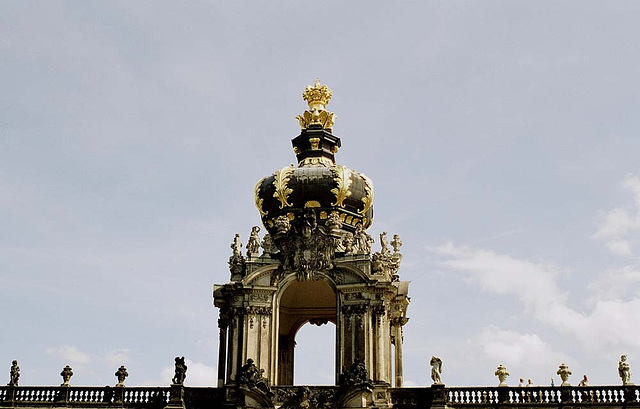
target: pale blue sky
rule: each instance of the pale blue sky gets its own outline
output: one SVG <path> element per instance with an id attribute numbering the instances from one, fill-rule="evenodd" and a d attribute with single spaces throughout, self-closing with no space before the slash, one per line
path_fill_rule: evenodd
<path id="1" fill-rule="evenodd" d="M 62 366 L 74 366 L 73 385 L 115 384 L 114 372 L 121 363 L 129 368 L 128 385 L 169 384 L 173 356 L 184 355 L 191 361 L 187 385 L 213 384 L 217 362 L 217 313 L 212 306 L 211 285 L 228 281 L 229 244 L 237 231 L 245 238 L 260 217 L 253 204 L 254 182 L 295 160 L 289 141 L 300 132 L 295 116 L 305 109 L 300 92 L 318 76 L 334 90 L 329 108 L 338 115 L 334 131 L 343 141 L 337 162 L 367 174 L 376 186 L 373 237 L 383 230 L 399 234 L 404 242 L 401 278 L 411 281 L 410 321 L 405 328 L 405 381 L 411 385 L 427 385 L 430 355 L 443 357 L 443 381 L 450 385 L 496 385 L 495 368 L 502 363 L 511 371 L 510 384 L 531 376 L 535 384 L 548 384 L 562 361 L 569 363 L 575 384 L 585 372 L 595 384 L 616 384 L 618 355 L 627 353 L 632 368 L 640 368 L 640 114 L 640 43 L 640 3 L 636 1 L 445 1 L 327 2 L 10 1 L 0 1 L 0 309 L 4 312 L 0 348 L 0 367 L 19 359 L 23 384 L 59 385 Z M 330 337 L 330 327 L 298 341 L 306 346 Z M 311 362 L 298 353 L 303 368 Z"/>

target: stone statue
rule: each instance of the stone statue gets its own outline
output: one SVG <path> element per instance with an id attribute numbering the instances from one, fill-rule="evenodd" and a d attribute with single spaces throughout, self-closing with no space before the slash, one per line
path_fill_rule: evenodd
<path id="1" fill-rule="evenodd" d="M 354 250 L 354 242 L 355 244 L 354 236 L 352 233 L 348 232 L 343 236 L 342 244 L 345 250 L 345 254 L 350 255 L 348 254 L 353 254 Z"/>
<path id="2" fill-rule="evenodd" d="M 232 244 L 229 246 L 231 247 L 233 251 L 233 255 L 232 256 L 233 258 L 242 257 L 241 253 L 241 249 L 242 245 L 240 241 L 240 235 L 236 233 L 233 240 Z"/>
<path id="3" fill-rule="evenodd" d="M 570 384 L 568 381 L 569 376 L 573 374 L 572 373 L 569 369 L 568 365 L 564 364 L 566 363 L 561 363 L 557 372 L 558 376 L 559 375 L 563 382 L 562 382 L 561 386 L 570 386 Z"/>
<path id="4" fill-rule="evenodd" d="M 254 226 L 251 231 L 249 239 L 246 246 L 247 252 L 247 256 L 258 255 L 260 246 L 260 236 L 259 238 L 260 226 Z"/>
<path id="5" fill-rule="evenodd" d="M 314 230 L 316 229 L 317 225 L 317 216 L 315 211 L 311 208 L 306 208 L 300 216 L 299 225 L 302 236 L 306 238 L 309 238 Z M 326 220 L 329 222 L 329 219 Z"/>
<path id="6" fill-rule="evenodd" d="M 380 234 L 381 254 L 385 255 L 390 254 L 390 251 L 388 245 L 387 232 L 384 232 L 380 233 Z"/>
<path id="7" fill-rule="evenodd" d="M 442 379 L 441 381 L 442 365 L 442 361 L 439 357 L 433 356 L 432 356 L 430 361 L 431 369 L 431 379 L 433 380 L 433 384 L 443 384 Z"/>
<path id="8" fill-rule="evenodd" d="M 371 382 L 369 378 L 368 372 L 364 363 L 362 359 L 356 358 L 348 370 L 343 367 L 343 370 L 339 378 L 340 384 L 342 386 L 350 386 L 366 384 Z"/>
<path id="9" fill-rule="evenodd" d="M 366 232 L 361 224 L 357 224 L 355 232 L 355 236 L 356 246 L 358 250 L 358 253 L 363 254 L 371 254 L 371 245 L 374 241 L 370 235 L 366 233 Z"/>
<path id="10" fill-rule="evenodd" d="M 341 229 L 342 225 L 343 224 L 337 211 L 334 211 L 330 213 L 325 222 L 325 226 L 327 227 L 329 235 L 330 234 L 336 234 Z"/>
<path id="11" fill-rule="evenodd" d="M 69 382 L 71 377 L 73 376 L 73 372 L 71 367 L 68 365 L 66 365 L 60 374 L 63 379 L 63 383 L 59 386 L 63 386 L 67 387 L 70 386 Z"/>
<path id="12" fill-rule="evenodd" d="M 630 367 L 627 361 L 627 357 L 626 355 L 622 355 L 619 362 L 618 368 L 618 372 L 621 379 L 623 385 L 630 385 L 630 378 L 631 376 Z"/>
<path id="13" fill-rule="evenodd" d="M 507 371 L 506 367 L 501 364 L 500 364 L 494 374 L 496 376 L 497 376 L 500 382 L 498 386 L 507 386 L 506 381 L 506 380 L 509 375 L 508 371 Z M 521 381 L 522 383 L 522 378 Z"/>
<path id="14" fill-rule="evenodd" d="M 400 248 L 402 245 L 403 244 L 398 234 L 394 234 L 393 239 L 390 243 L 394 251 L 394 253 L 399 253 Z"/>
<path id="15" fill-rule="evenodd" d="M 290 229 L 290 222 L 288 217 L 284 215 L 279 215 L 275 220 L 274 225 L 277 233 L 283 235 L 287 233 Z"/>
<path id="16" fill-rule="evenodd" d="M 579 382 L 578 386 L 589 386 L 589 381 L 586 374 L 582 377 L 584 378 Z"/>
<path id="17" fill-rule="evenodd" d="M 13 359 L 12 364 L 12 365 L 10 369 L 10 381 L 7 386 L 18 386 L 19 379 L 20 375 L 20 369 L 18 365 L 18 361 Z"/>
<path id="18" fill-rule="evenodd" d="M 265 234 L 261 243 L 261 247 L 263 248 L 263 255 L 268 254 L 275 252 L 274 245 L 273 241 L 270 234 L 266 233 L 268 234 Z"/>
<path id="19" fill-rule="evenodd" d="M 242 385 L 245 385 L 251 388 L 255 388 L 263 392 L 268 396 L 273 396 L 273 392 L 271 390 L 268 379 L 263 376 L 264 371 L 256 366 L 253 359 L 248 358 L 245 364 L 240 369 L 237 378 L 237 382 Z"/>
<path id="20" fill-rule="evenodd" d="M 124 365 L 121 365 L 115 373 L 115 375 L 117 378 L 118 382 L 115 387 L 125 387 L 124 383 L 125 379 L 129 375 Z"/>
<path id="21" fill-rule="evenodd" d="M 185 363 L 185 357 L 175 357 L 175 373 L 172 381 L 174 385 L 183 385 L 186 378 L 187 365 Z"/>

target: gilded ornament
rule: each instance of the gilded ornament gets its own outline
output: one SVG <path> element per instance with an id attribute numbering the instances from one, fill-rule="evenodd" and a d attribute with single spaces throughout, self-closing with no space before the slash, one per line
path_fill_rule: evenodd
<path id="1" fill-rule="evenodd" d="M 310 138 L 309 141 L 311 145 L 311 149 L 314 150 L 318 150 L 319 148 L 320 138 L 314 137 L 316 138 Z"/>
<path id="2" fill-rule="evenodd" d="M 316 79 L 313 86 L 308 85 L 305 89 L 302 94 L 303 99 L 308 102 L 310 109 L 317 108 L 323 109 L 329 102 L 332 97 L 332 92 L 327 85 L 321 85 L 319 79 Z"/>
<path id="3" fill-rule="evenodd" d="M 254 190 L 255 200 L 255 204 L 261 216 L 265 216 L 269 212 L 265 212 L 262 208 L 263 200 L 259 195 L 261 186 L 264 180 L 264 178 L 258 181 L 256 185 Z"/>
<path id="4" fill-rule="evenodd" d="M 337 187 L 330 190 L 336 195 L 336 201 L 330 205 L 335 206 L 344 207 L 344 203 L 343 203 L 346 198 L 350 197 L 352 193 L 349 189 L 351 185 L 351 171 L 347 168 L 341 165 L 337 165 L 331 168 L 331 170 L 335 175 L 333 179 L 336 183 Z"/>
<path id="5" fill-rule="evenodd" d="M 307 166 L 320 166 L 329 167 L 334 166 L 335 162 L 328 158 L 324 157 L 308 157 L 298 163 L 299 168 L 300 167 Z"/>
<path id="6" fill-rule="evenodd" d="M 325 85 L 321 85 L 319 80 L 317 79 L 313 86 L 307 86 L 302 94 L 304 100 L 308 102 L 309 109 L 304 111 L 303 114 L 296 117 L 298 120 L 302 129 L 306 129 L 311 124 L 319 124 L 325 129 L 332 129 L 335 119 L 335 114 L 325 110 L 325 107 L 329 102 L 332 96 L 332 91 Z"/>
<path id="7" fill-rule="evenodd" d="M 281 210 L 285 207 L 291 207 L 293 204 L 288 203 L 288 199 L 289 195 L 294 191 L 287 186 L 291 176 L 294 170 L 293 165 L 289 165 L 291 166 L 284 167 L 280 170 L 274 173 L 275 178 L 273 183 L 275 190 L 273 197 L 279 199 L 280 203 L 281 203 L 280 208 Z"/>
<path id="8" fill-rule="evenodd" d="M 314 111 L 305 110 L 302 115 L 298 115 L 296 118 L 299 122 L 301 129 L 306 129 L 309 125 L 313 124 L 317 124 L 321 125 L 325 129 L 332 129 L 334 124 L 337 117 L 334 113 L 323 110 L 312 110 Z"/>
<path id="9" fill-rule="evenodd" d="M 373 203 L 374 195 L 373 184 L 371 180 L 364 174 L 360 174 L 360 176 L 363 180 L 365 184 L 364 191 L 365 189 L 365 196 L 361 200 L 364 205 L 362 210 L 357 213 L 364 215 L 371 207 Z"/>

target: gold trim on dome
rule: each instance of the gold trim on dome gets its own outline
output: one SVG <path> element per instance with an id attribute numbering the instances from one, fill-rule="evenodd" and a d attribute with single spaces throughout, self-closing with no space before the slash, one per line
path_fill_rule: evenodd
<path id="1" fill-rule="evenodd" d="M 330 205 L 335 206 L 344 207 L 344 200 L 349 197 L 352 193 L 349 189 L 351 185 L 351 171 L 347 168 L 341 165 L 336 165 L 331 168 L 331 170 L 335 175 L 333 179 L 337 184 L 336 188 L 331 189 L 331 192 L 336 195 L 336 201 Z"/>
<path id="2" fill-rule="evenodd" d="M 364 191 L 365 189 L 365 196 L 361 200 L 364 204 L 363 209 L 357 213 L 364 215 L 371 207 L 373 203 L 374 195 L 373 182 L 365 175 L 360 173 L 360 176 L 363 180 L 365 184 Z"/>
<path id="3" fill-rule="evenodd" d="M 266 212 L 262 209 L 263 199 L 259 197 L 260 191 L 261 186 L 265 178 L 261 178 L 257 183 L 254 190 L 255 200 L 255 204 L 260 213 L 261 216 L 265 216 L 269 212 Z"/>
<path id="4" fill-rule="evenodd" d="M 320 138 L 314 137 L 315 138 L 310 138 L 309 141 L 311 145 L 311 149 L 314 150 L 318 150 L 319 148 Z"/>
<path id="5" fill-rule="evenodd" d="M 285 207 L 291 207 L 293 204 L 288 203 L 288 199 L 289 195 L 294 191 L 288 187 L 288 183 L 292 174 L 294 170 L 293 164 L 289 166 L 284 167 L 280 170 L 274 173 L 275 178 L 273 183 L 275 190 L 273 197 L 279 199 L 280 203 L 280 209 L 283 209 Z"/>
<path id="6" fill-rule="evenodd" d="M 308 157 L 299 162 L 298 165 L 299 167 L 308 166 L 322 166 L 329 167 L 334 166 L 335 162 L 328 158 L 324 157 Z"/>

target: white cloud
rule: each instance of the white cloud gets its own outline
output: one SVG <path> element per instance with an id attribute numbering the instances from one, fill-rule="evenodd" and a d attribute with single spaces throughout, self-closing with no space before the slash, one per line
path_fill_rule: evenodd
<path id="1" fill-rule="evenodd" d="M 188 359 L 184 359 L 187 366 L 187 370 L 185 382 L 185 386 L 197 386 L 212 387 L 217 386 L 217 369 L 206 365 L 202 363 L 192 361 Z M 170 384 L 174 374 L 174 366 L 170 366 L 162 369 L 160 382 L 155 382 L 155 384 Z"/>
<path id="2" fill-rule="evenodd" d="M 634 197 L 634 205 L 635 209 L 631 210 L 627 207 L 617 207 L 607 213 L 600 222 L 598 231 L 591 237 L 597 240 L 604 241 L 607 249 L 614 254 L 624 256 L 633 256 L 632 245 L 636 240 L 634 233 L 640 232 L 640 176 L 636 175 L 629 175 L 625 179 L 622 184 L 624 188 L 631 191 Z"/>
<path id="3" fill-rule="evenodd" d="M 572 362 L 571 358 L 565 354 L 554 350 L 536 334 L 520 333 L 516 331 L 502 329 L 495 326 L 489 326 L 484 328 L 480 334 L 473 339 L 472 343 L 481 347 L 481 360 L 488 362 L 496 366 L 503 363 L 511 373 L 510 384 L 517 384 L 519 378 L 532 378 L 538 383 L 546 382 L 549 369 L 556 367 L 563 361 Z"/>
<path id="4" fill-rule="evenodd" d="M 103 357 L 104 361 L 110 366 L 114 367 L 118 367 L 121 365 L 126 365 L 130 363 L 130 357 L 131 349 L 117 349 L 111 350 L 106 352 Z"/>
<path id="5" fill-rule="evenodd" d="M 464 278 L 479 283 L 482 289 L 493 293 L 515 296 L 521 301 L 527 311 L 541 322 L 554 328 L 559 331 L 572 335 L 581 346 L 588 351 L 604 353 L 613 349 L 635 351 L 640 355 L 640 298 L 635 293 L 636 298 L 625 301 L 618 299 L 611 300 L 596 296 L 591 299 L 592 309 L 588 314 L 574 310 L 567 304 L 567 294 L 558 287 L 557 279 L 559 268 L 550 265 L 521 260 L 489 251 L 454 246 L 451 242 L 430 250 L 446 258 L 442 263 L 446 267 L 464 274 Z M 637 274 L 629 269 L 625 281 L 630 282 L 637 282 Z M 623 291 L 612 284 L 608 294 Z"/>
<path id="6" fill-rule="evenodd" d="M 588 290 L 594 294 L 589 300 L 593 305 L 599 300 L 618 300 L 630 297 L 640 297 L 640 268 L 633 266 L 627 266 L 620 269 L 613 270 L 609 270 L 588 285 Z"/>
<path id="7" fill-rule="evenodd" d="M 61 346 L 49 348 L 45 351 L 47 355 L 64 359 L 69 365 L 74 366 L 72 365 L 84 366 L 90 364 L 92 361 L 92 356 L 79 350 L 77 347 L 68 345 Z"/>

